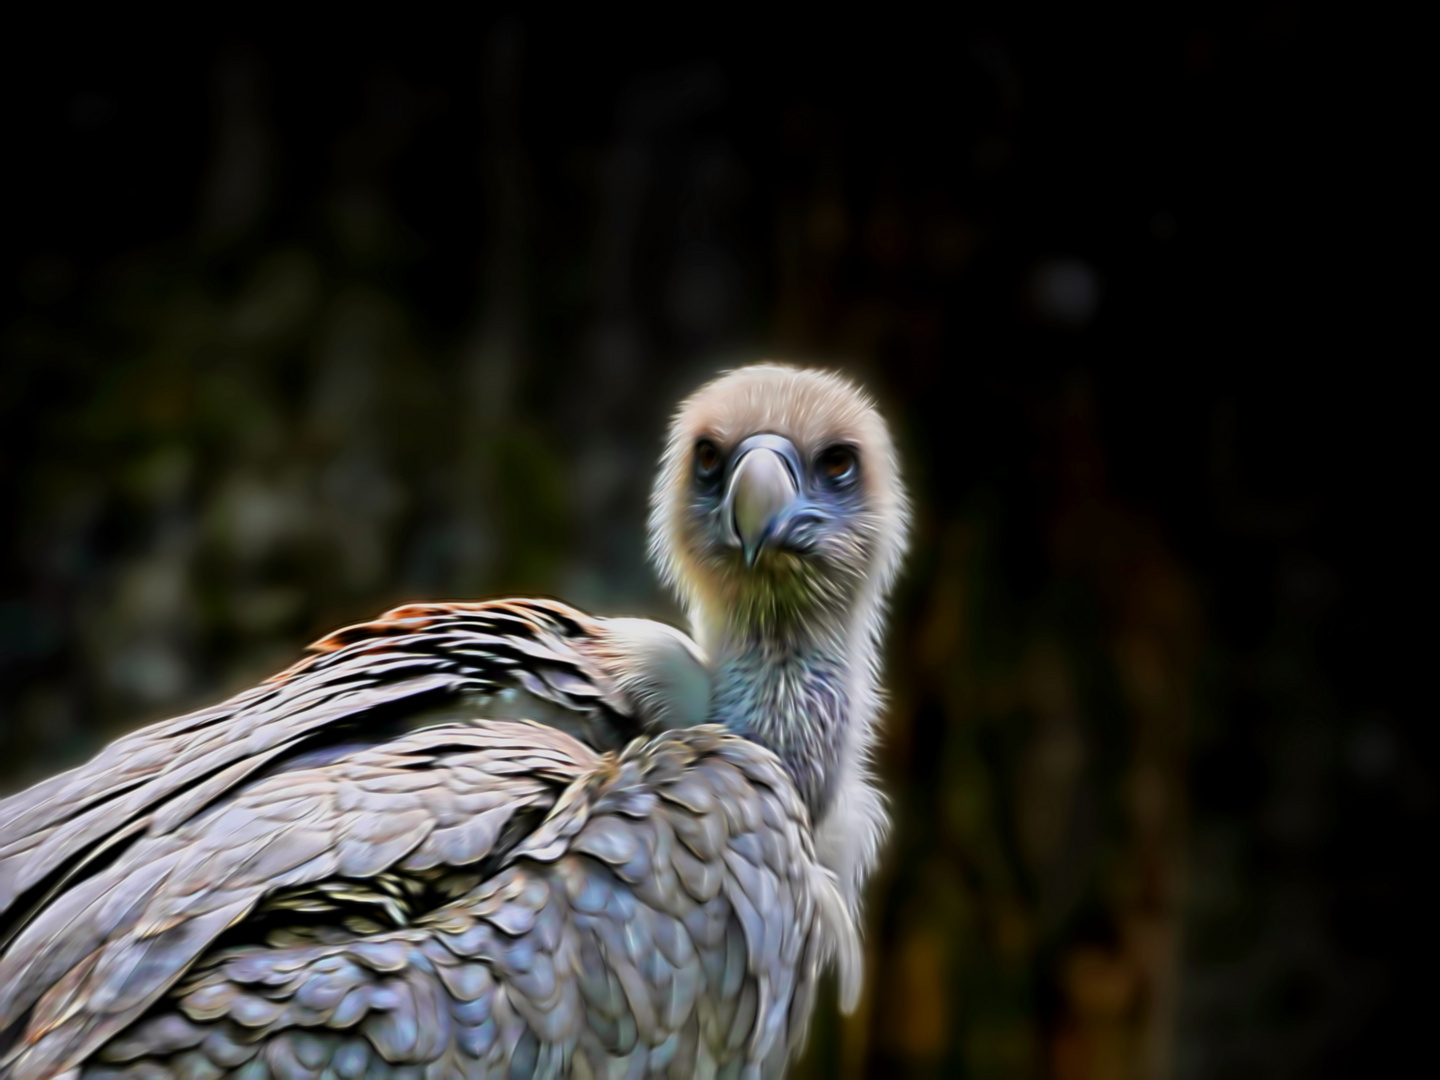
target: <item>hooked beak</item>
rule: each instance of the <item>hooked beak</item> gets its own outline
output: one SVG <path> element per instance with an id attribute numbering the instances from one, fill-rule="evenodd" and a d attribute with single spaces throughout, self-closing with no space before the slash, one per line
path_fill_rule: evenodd
<path id="1" fill-rule="evenodd" d="M 800 497 L 799 488 L 787 456 L 769 446 L 755 446 L 741 454 L 735 463 L 730 478 L 725 504 L 734 538 L 742 550 L 746 568 L 753 566 L 758 554 L 781 539 Z"/>

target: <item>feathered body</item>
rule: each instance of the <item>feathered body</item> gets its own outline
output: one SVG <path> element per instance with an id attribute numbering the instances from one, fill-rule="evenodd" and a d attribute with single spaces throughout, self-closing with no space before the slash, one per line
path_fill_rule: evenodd
<path id="1" fill-rule="evenodd" d="M 647 620 L 595 619 L 551 601 L 413 606 L 328 637 L 290 671 L 219 706 L 135 732 L 79 768 L 0 802 L 0 914 L 7 926 L 0 963 L 0 1076 L 24 1080 L 63 1075 L 311 1077 L 411 1076 L 779 1076 L 801 1042 L 820 969 L 837 959 L 847 1001 L 858 991 L 857 904 L 883 830 L 883 807 L 867 772 L 878 706 L 877 660 L 882 609 L 904 545 L 905 506 L 887 433 L 865 398 L 835 376 L 767 364 L 725 375 L 680 408 L 655 490 L 651 550 L 689 610 L 697 641 Z M 547 724 L 472 718 L 515 690 L 546 710 Z M 464 719 L 408 731 L 437 705 Z"/>

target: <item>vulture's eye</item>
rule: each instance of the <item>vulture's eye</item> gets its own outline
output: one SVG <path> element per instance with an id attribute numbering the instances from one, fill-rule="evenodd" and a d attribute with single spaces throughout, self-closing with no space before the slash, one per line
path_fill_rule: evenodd
<path id="1" fill-rule="evenodd" d="M 713 477 L 721 464 L 721 455 L 717 446 L 709 440 L 700 440 L 695 446 L 695 467 L 697 475 L 703 479 L 709 479 Z"/>
<path id="2" fill-rule="evenodd" d="M 841 486 L 846 485 L 854 481 L 858 475 L 859 467 L 858 455 L 853 448 L 843 445 L 837 445 L 824 450 L 817 459 L 817 470 L 821 478 L 830 485 Z"/>

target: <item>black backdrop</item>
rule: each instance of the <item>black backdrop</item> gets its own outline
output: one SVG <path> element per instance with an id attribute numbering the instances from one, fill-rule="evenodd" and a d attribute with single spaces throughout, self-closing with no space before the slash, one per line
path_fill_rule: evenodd
<path id="1" fill-rule="evenodd" d="M 308 637 L 397 600 L 539 590 L 594 607 L 673 615 L 644 567 L 641 526 L 647 474 L 673 401 L 721 366 L 765 355 L 843 366 L 873 387 L 900 431 L 919 505 L 915 550 L 897 608 L 883 767 L 898 827 L 871 902 L 869 994 L 856 1018 L 821 1017 L 805 1067 L 811 1075 L 1344 1075 L 1403 1059 L 1423 1029 L 1432 954 L 1421 868 L 1436 807 L 1429 708 L 1421 712 L 1430 576 L 1421 536 L 1421 346 L 1400 329 L 1427 279 L 1417 234 L 1422 130 L 1404 122 L 1420 86 L 1400 29 L 1348 25 L 1287 5 L 1160 22 L 986 18 L 692 22 L 343 16 L 324 30 L 63 15 L 7 33 L 5 228 L 0 393 L 0 740 L 10 787 L 84 757 L 103 737 L 230 691 L 283 664 Z"/>

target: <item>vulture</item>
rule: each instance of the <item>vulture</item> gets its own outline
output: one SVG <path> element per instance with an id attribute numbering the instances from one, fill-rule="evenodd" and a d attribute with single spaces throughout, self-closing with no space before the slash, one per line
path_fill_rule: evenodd
<path id="1" fill-rule="evenodd" d="M 321 639 L 291 668 L 221 704 L 127 734 L 85 764 L 0 801 L 0 1077 L 250 1077 L 780 1077 L 802 1044 L 821 973 L 836 966 L 843 1007 L 852 1007 L 860 987 L 860 898 L 887 825 L 869 763 L 882 704 L 879 673 L 885 607 L 905 549 L 908 510 L 891 436 L 871 400 L 837 374 L 766 362 L 727 372 L 683 402 L 671 426 L 651 499 L 650 555 L 689 618 L 690 634 L 647 619 L 599 618 L 545 599 L 411 605 Z"/>

